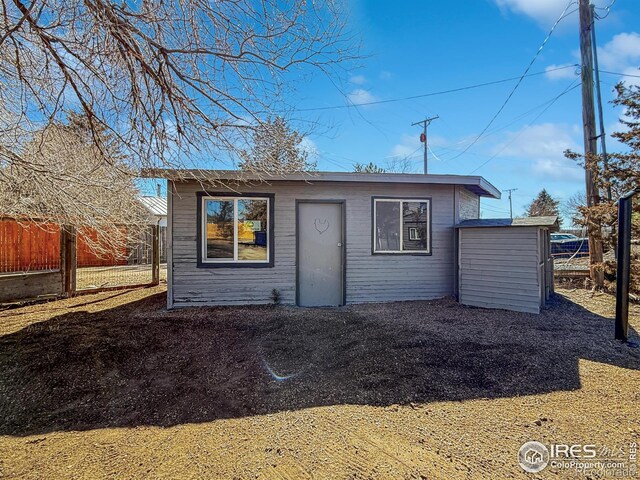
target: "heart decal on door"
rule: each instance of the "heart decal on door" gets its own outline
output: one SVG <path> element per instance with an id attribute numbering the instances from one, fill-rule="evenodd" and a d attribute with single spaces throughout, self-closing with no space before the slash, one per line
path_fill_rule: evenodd
<path id="1" fill-rule="evenodd" d="M 317 217 L 314 221 L 314 225 L 316 230 L 321 234 L 328 230 L 329 226 L 329 223 L 327 219 L 321 220 Z"/>

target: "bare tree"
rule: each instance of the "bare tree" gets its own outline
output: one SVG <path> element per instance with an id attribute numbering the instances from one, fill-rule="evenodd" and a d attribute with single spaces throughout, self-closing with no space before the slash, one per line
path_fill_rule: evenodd
<path id="1" fill-rule="evenodd" d="M 387 161 L 385 168 L 386 171 L 392 173 L 415 173 L 415 166 L 409 157 L 405 156 L 406 157 L 395 157 Z"/>
<path id="2" fill-rule="evenodd" d="M 354 164 L 354 172 L 359 173 L 385 173 L 385 169 L 378 166 L 372 162 L 367 163 L 369 164 L 362 164 L 358 163 Z"/>
<path id="3" fill-rule="evenodd" d="M 294 0 L 285 5 L 276 0 L 238 1 L 185 0 L 177 1 L 114 2 L 107 0 L 2 0 L 0 45 L 0 190 L 18 196 L 8 210 L 30 201 L 24 186 L 48 183 L 50 179 L 67 188 L 41 195 L 50 206 L 59 206 L 72 199 L 68 184 L 100 183 L 99 189 L 108 187 L 96 174 L 134 176 L 143 168 L 203 168 L 207 157 L 231 162 L 238 148 L 264 120 L 291 109 L 286 94 L 306 75 L 316 73 L 335 75 L 340 62 L 352 57 L 352 40 L 345 31 L 345 11 L 334 1 L 313 2 Z M 94 148 L 99 152 L 89 171 L 69 169 L 51 160 L 58 157 L 62 133 L 57 126 L 68 123 L 68 116 L 73 110 L 85 116 Z M 104 140 L 106 131 L 122 148 L 123 160 L 113 159 Z M 96 206 L 94 213 L 108 215 L 106 211 Z M 74 210 L 74 199 L 65 211 Z"/>
<path id="4" fill-rule="evenodd" d="M 563 206 L 563 212 L 565 217 L 569 219 L 574 226 L 582 226 L 584 223 L 584 219 L 582 214 L 582 210 L 586 205 L 586 197 L 585 192 L 579 191 L 567 198 Z"/>
<path id="5" fill-rule="evenodd" d="M 108 134 L 100 134 L 105 152 L 100 151 L 92 141 L 92 136 L 82 118 L 74 116 L 71 125 L 51 124 L 34 135 L 20 152 L 24 162 L 0 168 L 0 179 L 4 187 L 0 189 L 0 202 L 3 214 L 26 223 L 37 223 L 44 227 L 52 224 L 75 226 L 85 240 L 88 247 L 98 254 L 125 251 L 125 247 L 133 241 L 138 241 L 147 225 L 147 213 L 138 200 L 138 191 L 134 184 L 131 169 L 118 154 L 118 148 Z"/>

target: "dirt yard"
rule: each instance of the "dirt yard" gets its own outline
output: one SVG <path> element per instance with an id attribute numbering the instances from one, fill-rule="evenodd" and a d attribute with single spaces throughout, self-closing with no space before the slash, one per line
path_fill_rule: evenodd
<path id="1" fill-rule="evenodd" d="M 144 264 L 142 265 L 107 266 L 97 267 L 83 267 L 77 269 L 76 278 L 76 286 L 77 290 L 82 290 L 134 285 L 150 284 L 152 280 L 152 264 Z M 166 282 L 167 276 L 166 262 L 159 267 L 160 281 Z"/>
<path id="2" fill-rule="evenodd" d="M 640 349 L 613 341 L 613 298 L 604 294 L 592 296 L 585 290 L 562 290 L 540 316 L 463 307 L 450 300 L 355 306 L 333 309 L 270 307 L 164 310 L 164 290 L 160 288 L 104 293 L 0 312 L 0 478 L 275 478 L 398 479 L 610 478 L 605 472 L 587 474 L 549 468 L 536 475 L 526 474 L 517 463 L 517 452 L 524 442 L 597 444 L 599 456 L 619 457 L 621 447 L 628 460 L 630 442 L 640 443 Z M 632 326 L 640 329 L 640 308 L 632 307 Z M 634 329 L 631 340 L 640 341 Z"/>

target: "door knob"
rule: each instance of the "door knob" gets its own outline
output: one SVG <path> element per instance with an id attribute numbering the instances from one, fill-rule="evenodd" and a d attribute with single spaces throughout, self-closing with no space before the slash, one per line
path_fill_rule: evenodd
<path id="1" fill-rule="evenodd" d="M 338 247 L 342 247 L 342 243 L 340 242 L 338 243 L 337 244 Z"/>

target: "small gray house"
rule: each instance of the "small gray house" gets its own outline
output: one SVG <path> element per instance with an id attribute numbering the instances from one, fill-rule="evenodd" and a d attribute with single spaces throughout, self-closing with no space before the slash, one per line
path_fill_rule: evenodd
<path id="1" fill-rule="evenodd" d="M 480 176 L 401 174 L 317 173 L 262 177 L 238 171 L 192 171 L 152 170 L 145 172 L 147 177 L 165 177 L 168 182 L 168 307 L 271 303 L 274 289 L 280 294 L 282 303 L 303 306 L 337 306 L 351 303 L 430 299 L 457 294 L 459 257 L 456 226 L 465 220 L 479 218 L 480 197 L 500 198 L 500 192 Z"/>

